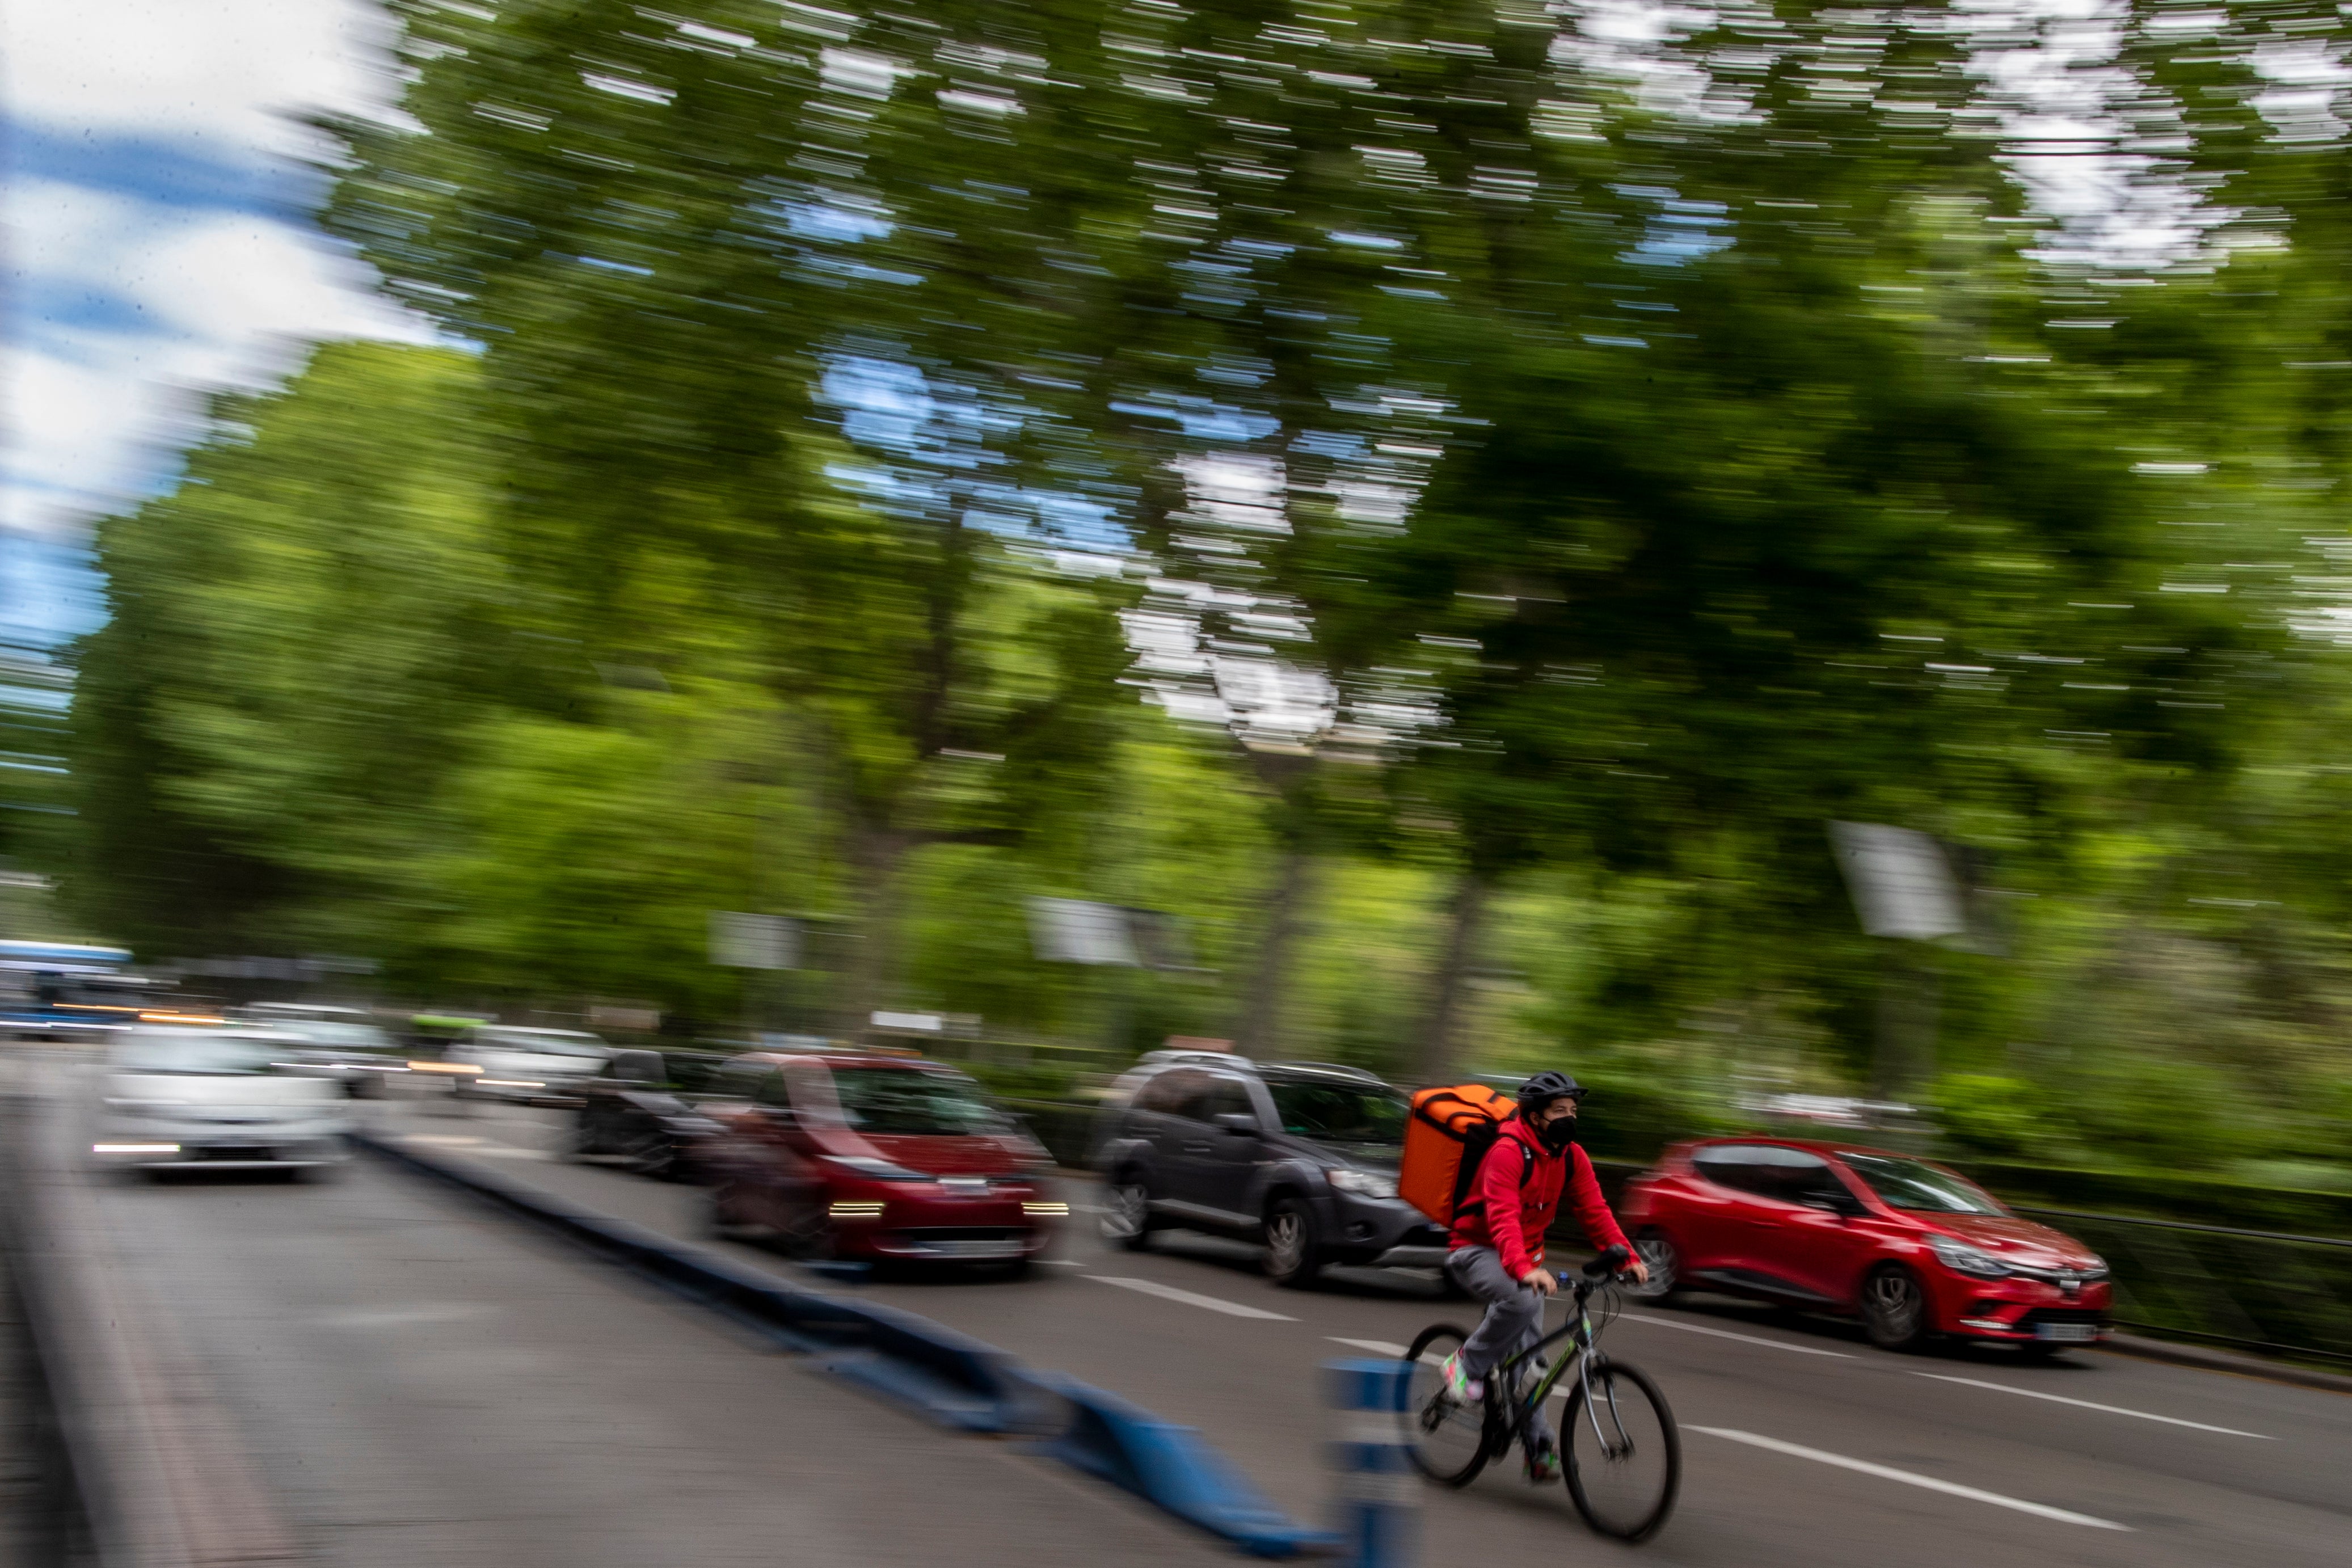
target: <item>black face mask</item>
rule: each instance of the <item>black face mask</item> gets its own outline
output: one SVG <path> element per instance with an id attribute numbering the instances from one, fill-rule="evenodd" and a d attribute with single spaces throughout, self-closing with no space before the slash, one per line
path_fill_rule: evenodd
<path id="1" fill-rule="evenodd" d="M 1538 1139 L 1549 1151 L 1556 1154 L 1564 1152 L 1575 1141 L 1577 1127 L 1577 1116 L 1570 1115 L 1557 1119 L 1537 1129 Z"/>

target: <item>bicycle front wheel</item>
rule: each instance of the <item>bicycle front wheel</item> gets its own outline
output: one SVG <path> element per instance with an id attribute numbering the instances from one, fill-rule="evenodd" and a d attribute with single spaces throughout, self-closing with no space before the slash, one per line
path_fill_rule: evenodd
<path id="1" fill-rule="evenodd" d="M 1400 1415 L 1405 1442 L 1414 1467 L 1430 1479 L 1454 1489 L 1467 1485 L 1482 1469 L 1494 1445 L 1490 1441 L 1490 1401 L 1464 1406 L 1446 1394 L 1440 1363 L 1459 1351 L 1466 1337 L 1461 1329 L 1440 1324 L 1423 1331 L 1407 1352 L 1411 1366 L 1404 1410 Z"/>
<path id="2" fill-rule="evenodd" d="M 1678 1428 L 1664 1397 L 1649 1377 L 1633 1366 L 1609 1361 L 1594 1368 L 1570 1392 L 1562 1421 L 1561 1440 L 1567 1483 L 1578 1511 L 1596 1532 L 1631 1542 L 1644 1541 L 1662 1527 L 1672 1510 L 1678 1490 L 1681 1464 Z"/>

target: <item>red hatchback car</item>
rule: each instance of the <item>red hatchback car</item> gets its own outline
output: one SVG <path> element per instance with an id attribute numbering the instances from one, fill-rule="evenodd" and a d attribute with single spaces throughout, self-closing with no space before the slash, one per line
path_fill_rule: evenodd
<path id="1" fill-rule="evenodd" d="M 2016 1344 L 2030 1354 L 2096 1341 L 2110 1333 L 2111 1289 L 2107 1266 L 2079 1241 L 2016 1215 L 1959 1174 L 1913 1156 L 1846 1145 L 1758 1137 L 1677 1144 L 1626 1188 L 1619 1215 L 1653 1274 L 1634 1293 L 1655 1300 L 1680 1288 L 1716 1289 L 1806 1310 L 1859 1316 L 1874 1344 L 1896 1350 L 1941 1335 Z"/>
<path id="2" fill-rule="evenodd" d="M 1067 1208 L 1040 1180 L 1050 1163 L 1047 1152 L 966 1076 L 940 1063 L 887 1055 L 845 1053 L 751 1053 L 729 1061 L 699 1108 L 719 1128 L 698 1154 L 709 1162 L 714 1227 L 722 1235 L 758 1235 L 803 1253 L 853 1259 L 1024 1264 L 1045 1252 Z"/>

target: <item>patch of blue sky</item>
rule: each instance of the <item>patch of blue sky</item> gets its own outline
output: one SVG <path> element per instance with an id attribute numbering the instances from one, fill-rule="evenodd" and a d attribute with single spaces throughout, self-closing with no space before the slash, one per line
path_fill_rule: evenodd
<path id="1" fill-rule="evenodd" d="M 143 204 L 182 210 L 208 210 L 278 216 L 295 216 L 313 205 L 327 187 L 327 175 L 280 160 L 235 162 L 208 157 L 170 142 L 101 133 L 69 134 L 0 116 L 0 133 L 9 147 L 9 177 L 15 181 L 42 179 L 123 196 Z"/>
<path id="2" fill-rule="evenodd" d="M 37 346 L 69 363 L 94 363 L 89 337 L 95 335 L 183 335 L 154 317 L 137 299 L 128 294 L 56 275 L 35 274 L 23 280 L 20 294 L 19 344 Z"/>
<path id="3" fill-rule="evenodd" d="M 878 211 L 864 210 L 835 203 L 817 202 L 784 203 L 782 212 L 787 231 L 798 238 L 840 243 L 854 243 L 885 237 L 893 232 L 895 225 Z"/>
<path id="4" fill-rule="evenodd" d="M 1620 254 L 1620 261 L 1645 266 L 1681 266 L 1729 247 L 1734 242 L 1727 205 L 1719 202 L 1685 198 L 1669 187 L 1622 184 L 1612 186 L 1617 193 L 1652 205 L 1654 209 L 1647 219 L 1644 235 L 1632 250 Z"/>
<path id="5" fill-rule="evenodd" d="M 1344 246 L 1388 250 L 1395 250 L 1403 248 L 1403 241 L 1395 238 L 1357 231 L 1329 230 L 1329 237 L 1335 243 Z"/>
<path id="6" fill-rule="evenodd" d="M 812 255 L 802 258 L 802 265 L 813 270 L 856 281 L 887 283 L 901 286 L 917 286 L 924 281 L 922 275 L 882 268 L 842 258 Z"/>
<path id="7" fill-rule="evenodd" d="M 572 258 L 587 267 L 639 277 L 652 277 L 655 269 L 640 265 L 622 262 L 583 254 Z"/>
<path id="8" fill-rule="evenodd" d="M 1160 395 L 1141 400 L 1130 399 L 1111 403 L 1111 410 L 1138 417 L 1162 418 L 1175 421 L 1189 438 L 1204 441 L 1245 443 L 1263 439 L 1276 433 L 1280 425 L 1276 419 L 1201 396 Z"/>
<path id="9" fill-rule="evenodd" d="M 818 397 L 836 409 L 845 438 L 890 460 L 829 465 L 827 475 L 845 489 L 892 508 L 925 512 L 952 508 L 961 524 L 1011 538 L 1112 552 L 1127 549 L 1129 538 L 1112 506 L 1075 491 L 1007 483 L 985 476 L 1007 462 L 997 444 L 1024 426 L 1028 415 L 1017 405 L 984 397 L 971 388 L 940 384 L 917 365 L 868 350 L 838 352 L 826 359 Z"/>
<path id="10" fill-rule="evenodd" d="M 0 641 L 47 649 L 96 629 L 103 621 L 103 579 L 95 569 L 90 551 L 80 544 L 11 530 L 0 530 Z"/>
<path id="11" fill-rule="evenodd" d="M 989 438 L 1018 429 L 1023 420 L 1018 409 L 993 405 L 967 388 L 940 388 L 919 366 L 873 353 L 845 352 L 828 356 L 819 387 L 820 398 L 838 409 L 845 437 L 857 444 L 944 468 L 971 468 L 1003 460 L 984 447 Z"/>

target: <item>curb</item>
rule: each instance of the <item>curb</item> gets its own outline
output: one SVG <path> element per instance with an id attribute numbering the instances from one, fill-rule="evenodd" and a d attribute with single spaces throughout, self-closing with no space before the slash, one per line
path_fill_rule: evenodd
<path id="1" fill-rule="evenodd" d="M 2128 1357 L 2205 1370 L 2227 1373 L 2278 1383 L 2343 1394 L 2352 1394 L 2352 1375 L 2332 1373 L 2212 1348 L 2140 1336 L 2113 1335 L 2096 1348 Z"/>
<path id="2" fill-rule="evenodd" d="M 493 1174 L 442 1163 L 366 1131 L 352 1134 L 352 1144 L 386 1162 L 463 1192 L 573 1243 L 693 1302 L 752 1328 L 784 1348 L 818 1355 L 817 1364 L 951 1430 L 1051 1436 L 1035 1451 L 1127 1489 L 1252 1556 L 1279 1558 L 1328 1552 L 1339 1538 L 1293 1522 L 1193 1428 L 1172 1424 L 1123 1399 L 1060 1374 L 1029 1370 L 1009 1353 L 911 1312 L 798 1289 L 775 1277 Z"/>

